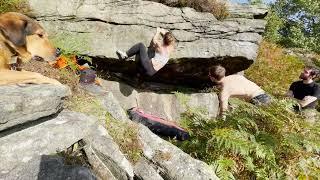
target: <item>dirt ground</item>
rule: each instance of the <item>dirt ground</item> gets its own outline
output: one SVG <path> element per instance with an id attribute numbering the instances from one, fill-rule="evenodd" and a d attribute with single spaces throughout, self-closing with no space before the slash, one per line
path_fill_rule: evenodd
<path id="1" fill-rule="evenodd" d="M 71 68 L 67 67 L 63 69 L 59 69 L 55 68 L 47 62 L 42 62 L 34 60 L 31 60 L 31 61 L 22 65 L 22 69 L 28 71 L 37 72 L 47 77 L 49 77 L 57 80 L 61 83 L 67 85 L 71 88 L 72 92 L 76 92 L 80 91 L 79 86 L 79 75 L 77 75 L 76 71 L 72 70 Z"/>

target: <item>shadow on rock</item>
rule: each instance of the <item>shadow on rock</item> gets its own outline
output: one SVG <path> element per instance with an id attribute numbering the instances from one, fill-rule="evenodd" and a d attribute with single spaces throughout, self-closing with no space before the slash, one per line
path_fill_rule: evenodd
<path id="1" fill-rule="evenodd" d="M 88 168 L 80 166 L 65 165 L 62 157 L 55 155 L 42 155 L 41 158 L 40 167 L 37 180 L 53 180 L 51 179 L 60 180 L 66 180 L 64 179 L 73 180 L 95 180 L 97 179 Z"/>

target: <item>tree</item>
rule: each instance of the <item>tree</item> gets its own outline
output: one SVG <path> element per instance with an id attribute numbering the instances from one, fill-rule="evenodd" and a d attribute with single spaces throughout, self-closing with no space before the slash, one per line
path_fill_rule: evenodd
<path id="1" fill-rule="evenodd" d="M 269 39 L 272 41 L 277 42 L 287 47 L 294 47 L 303 48 L 315 51 L 320 53 L 320 1 L 308 0 L 278 0 L 273 4 L 272 3 L 271 8 L 265 35 L 267 39 Z"/>

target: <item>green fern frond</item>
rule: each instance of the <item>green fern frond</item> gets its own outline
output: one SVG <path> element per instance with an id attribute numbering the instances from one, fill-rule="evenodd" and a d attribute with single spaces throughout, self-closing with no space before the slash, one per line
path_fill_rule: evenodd
<path id="1" fill-rule="evenodd" d="M 258 143 L 262 144 L 269 147 L 273 149 L 274 148 L 279 144 L 279 143 L 275 137 L 268 133 L 263 131 L 259 132 L 256 136 L 256 139 Z"/>
<path id="2" fill-rule="evenodd" d="M 232 129 L 224 128 L 222 129 L 216 129 L 212 131 L 213 135 L 213 138 L 216 140 L 217 146 L 220 149 L 227 149 L 236 154 L 240 154 L 246 156 L 250 153 L 251 147 L 251 143 L 248 139 L 248 134 L 242 131 L 242 132 Z"/>
<path id="3" fill-rule="evenodd" d="M 232 170 L 235 170 L 236 166 L 236 163 L 231 159 L 221 158 L 211 164 L 210 167 L 219 178 L 223 180 L 235 180 L 235 178 L 232 173 Z"/>
<path id="4" fill-rule="evenodd" d="M 285 145 L 297 151 L 299 151 L 303 150 L 302 147 L 302 143 L 304 139 L 304 137 L 299 134 L 295 133 L 289 133 L 285 135 L 284 136 L 284 142 L 283 140 L 284 145 Z"/>
<path id="5" fill-rule="evenodd" d="M 223 179 L 233 178 L 248 179 L 293 179 L 301 177 L 319 177 L 319 159 L 310 160 L 310 157 L 317 156 L 320 152 L 320 121 L 313 124 L 306 123 L 300 115 L 293 113 L 288 109 L 287 100 L 275 100 L 270 106 L 262 107 L 256 107 L 250 104 L 240 101 L 236 101 L 236 109 L 232 110 L 227 116 L 226 121 L 212 120 L 206 119 L 198 112 L 187 111 L 185 118 L 186 124 L 191 136 L 191 140 L 183 143 L 183 149 L 194 157 L 201 159 L 212 165 L 217 175 Z M 229 160 L 223 160 L 231 158 L 236 164 L 237 170 L 233 169 L 228 166 Z M 234 176 L 229 177 L 230 173 Z"/>
<path id="6" fill-rule="evenodd" d="M 298 175 L 299 178 L 301 178 L 316 179 L 320 177 L 320 157 L 310 157 L 306 159 L 301 159 L 298 163 L 297 165 L 299 170 Z"/>
<path id="7" fill-rule="evenodd" d="M 245 164 L 246 168 L 250 171 L 254 171 L 256 166 L 254 165 L 253 160 L 251 157 L 245 157 Z"/>

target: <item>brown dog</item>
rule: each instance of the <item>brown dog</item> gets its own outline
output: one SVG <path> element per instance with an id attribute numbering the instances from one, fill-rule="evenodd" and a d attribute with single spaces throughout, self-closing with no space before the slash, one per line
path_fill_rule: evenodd
<path id="1" fill-rule="evenodd" d="M 0 15 L 0 81 L 0 85 L 11 84 L 22 84 L 26 83 L 39 84 L 45 83 L 56 84 L 60 84 L 59 82 L 53 79 L 48 78 L 38 73 L 25 71 L 16 71 L 10 70 L 10 61 L 15 57 L 19 57 L 18 64 L 27 62 L 34 58 L 35 59 L 42 59 L 48 61 L 54 60 L 56 57 L 56 48 L 49 42 L 48 37 L 43 28 L 34 20 L 22 14 L 13 12 L 9 12 Z"/>

